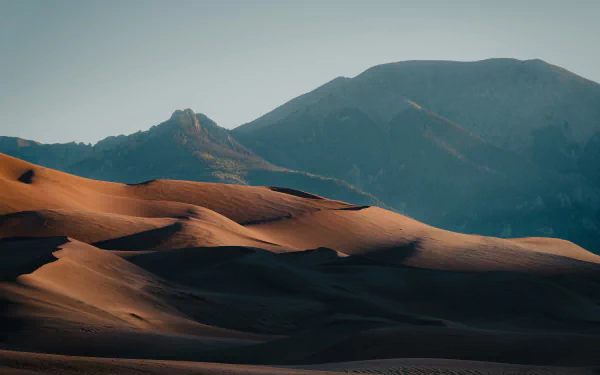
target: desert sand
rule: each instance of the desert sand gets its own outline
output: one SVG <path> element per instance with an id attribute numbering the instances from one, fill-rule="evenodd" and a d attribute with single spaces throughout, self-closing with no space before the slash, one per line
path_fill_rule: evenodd
<path id="1" fill-rule="evenodd" d="M 504 239 L 448 232 L 378 207 L 362 207 L 290 189 L 160 180 L 130 185 L 91 180 L 48 169 L 0 154 L 0 291 L 2 339 L 0 343 L 0 372 L 9 374 L 80 373 L 326 374 L 344 372 L 395 374 L 594 374 L 600 365 L 600 257 L 568 241 L 546 238 Z"/>

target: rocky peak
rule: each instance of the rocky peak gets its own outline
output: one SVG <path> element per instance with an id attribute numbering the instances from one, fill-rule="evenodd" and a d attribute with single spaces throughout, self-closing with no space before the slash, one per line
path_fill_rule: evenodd
<path id="1" fill-rule="evenodd" d="M 182 129 L 185 133 L 190 134 L 198 132 L 210 133 L 216 131 L 224 130 L 218 126 L 215 122 L 202 113 L 196 113 L 190 108 L 183 110 L 176 110 L 167 123 L 178 128 Z"/>
<path id="2" fill-rule="evenodd" d="M 200 123 L 196 115 L 193 110 L 188 108 L 184 110 L 176 110 L 172 115 L 170 119 L 171 122 L 174 122 L 181 126 L 185 128 L 190 128 L 200 130 Z"/>

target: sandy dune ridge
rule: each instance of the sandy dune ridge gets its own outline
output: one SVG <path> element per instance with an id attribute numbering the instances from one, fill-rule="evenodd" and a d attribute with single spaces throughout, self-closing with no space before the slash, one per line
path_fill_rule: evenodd
<path id="1" fill-rule="evenodd" d="M 600 257 L 568 241 L 547 238 L 503 239 L 448 232 L 381 208 L 356 206 L 289 189 L 160 180 L 131 185 L 90 180 L 41 167 L 0 154 L 0 301 L 2 305 L 0 355 L 3 373 L 105 373 L 175 373 L 256 374 L 322 373 L 342 371 L 399 374 L 439 373 L 456 374 L 555 373 L 592 374 L 600 359 Z"/>

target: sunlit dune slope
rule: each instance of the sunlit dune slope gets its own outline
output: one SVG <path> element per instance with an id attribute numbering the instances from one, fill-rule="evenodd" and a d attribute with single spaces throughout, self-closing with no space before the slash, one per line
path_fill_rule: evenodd
<path id="1" fill-rule="evenodd" d="M 119 250 L 162 250 L 208 246 L 243 246 L 258 247 L 277 252 L 286 252 L 325 247 L 347 255 L 360 255 L 373 259 L 425 268 L 464 271 L 510 270 L 546 274 L 578 272 L 595 272 L 596 268 L 592 263 L 600 263 L 600 257 L 568 241 L 546 238 L 507 239 L 461 234 L 438 229 L 396 213 L 375 207 L 360 207 L 285 188 L 254 187 L 161 180 L 129 185 L 91 180 L 40 167 L 0 153 L 0 186 L 3 193 L 0 199 L 0 236 L 65 236 L 106 249 Z"/>

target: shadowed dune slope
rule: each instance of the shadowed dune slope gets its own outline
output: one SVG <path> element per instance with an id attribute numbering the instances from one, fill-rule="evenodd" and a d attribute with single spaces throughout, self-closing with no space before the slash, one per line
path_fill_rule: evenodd
<path id="1" fill-rule="evenodd" d="M 1 342 L 4 349 L 80 356 L 116 357 L 266 365 L 303 365 L 361 360 L 420 357 L 499 362 L 541 366 L 598 366 L 597 348 L 600 343 L 600 283 L 576 276 L 545 278 L 521 273 L 503 272 L 461 273 L 391 265 L 355 256 L 343 256 L 326 249 L 280 254 L 256 248 L 238 247 L 193 248 L 177 250 L 126 253 L 103 250 L 78 241 L 63 237 L 51 239 L 14 239 L 1 241 L 1 252 L 19 250 L 21 257 L 14 256 L 10 266 L 22 274 L 2 285 L 2 329 L 9 334 Z M 21 261 L 37 254 L 46 254 L 35 270 Z"/>

